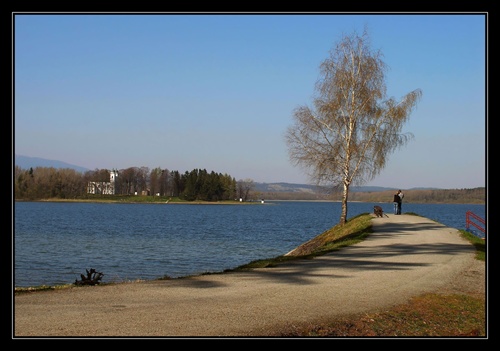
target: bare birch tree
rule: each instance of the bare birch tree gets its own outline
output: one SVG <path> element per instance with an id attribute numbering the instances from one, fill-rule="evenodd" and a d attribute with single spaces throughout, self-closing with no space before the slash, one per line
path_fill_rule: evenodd
<path id="1" fill-rule="evenodd" d="M 402 128 L 422 95 L 421 89 L 417 89 L 407 94 L 398 102 L 393 98 L 386 99 L 385 73 L 388 67 L 383 63 L 381 51 L 372 51 L 369 46 L 369 38 L 366 28 L 361 36 L 355 33 L 349 36 L 343 36 L 341 41 L 330 51 L 330 55 L 320 66 L 320 78 L 316 84 L 316 96 L 313 100 L 314 108 L 300 106 L 293 111 L 294 124 L 288 128 L 285 136 L 291 163 L 309 169 L 309 177 L 319 185 L 331 186 L 335 191 L 343 188 L 340 224 L 344 225 L 347 220 L 347 207 L 350 185 L 359 185 L 373 179 L 386 165 L 387 155 L 409 142 L 413 137 L 413 133 L 401 133 Z"/>

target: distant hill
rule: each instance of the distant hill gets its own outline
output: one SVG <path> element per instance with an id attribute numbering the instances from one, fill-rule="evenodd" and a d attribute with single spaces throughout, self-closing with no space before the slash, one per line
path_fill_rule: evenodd
<path id="1" fill-rule="evenodd" d="M 279 183 L 254 183 L 256 191 L 267 193 L 273 192 L 302 193 L 304 192 L 309 193 L 322 193 L 329 192 L 329 189 L 321 189 L 314 185 L 305 184 L 287 183 L 281 182 Z M 349 192 L 377 192 L 391 190 L 395 190 L 392 188 L 376 186 L 358 186 L 356 187 L 351 187 Z"/>
<path id="2" fill-rule="evenodd" d="M 27 169 L 39 167 L 52 167 L 57 169 L 62 168 L 66 168 L 73 169 L 79 172 L 85 172 L 89 170 L 89 169 L 61 161 L 54 160 L 50 160 L 36 157 L 31 157 L 20 155 L 15 155 L 15 165 L 23 169 Z"/>

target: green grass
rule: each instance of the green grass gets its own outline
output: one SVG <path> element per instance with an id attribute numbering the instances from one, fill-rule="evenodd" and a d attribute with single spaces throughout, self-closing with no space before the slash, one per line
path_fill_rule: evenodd
<path id="1" fill-rule="evenodd" d="M 280 263 L 296 259 L 309 259 L 334 251 L 341 249 L 343 247 L 355 244 L 363 240 L 372 232 L 371 215 L 364 213 L 348 220 L 344 226 L 337 225 L 298 247 L 286 255 L 266 259 L 256 260 L 244 265 L 238 267 L 234 270 L 239 270 L 257 268 L 273 267 Z"/>
<path id="2" fill-rule="evenodd" d="M 485 239 L 480 238 L 473 234 L 465 230 L 459 230 L 462 236 L 463 237 L 469 241 L 475 247 L 476 251 L 476 259 L 483 261 L 487 260 L 486 259 L 485 246 Z"/>

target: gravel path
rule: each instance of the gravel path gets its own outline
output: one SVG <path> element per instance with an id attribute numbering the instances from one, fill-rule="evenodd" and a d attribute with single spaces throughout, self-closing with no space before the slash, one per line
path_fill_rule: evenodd
<path id="1" fill-rule="evenodd" d="M 159 281 L 148 281 L 73 288 L 15 295 L 13 310 L 14 316 L 12 338 L 35 337 L 221 337 L 264 337 L 285 326 L 324 321 L 347 314 L 376 311 L 406 302 L 409 298 L 428 292 L 446 292 L 469 291 L 485 294 L 485 263 L 474 259 L 474 247 L 461 237 L 457 229 L 447 227 L 426 218 L 404 214 L 373 219 L 374 232 L 363 242 L 311 260 L 299 260 L 271 268 Z"/>

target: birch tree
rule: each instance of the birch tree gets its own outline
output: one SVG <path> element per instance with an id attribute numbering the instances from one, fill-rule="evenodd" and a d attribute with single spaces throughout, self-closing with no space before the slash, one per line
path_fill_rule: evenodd
<path id="1" fill-rule="evenodd" d="M 414 137 L 412 133 L 402 133 L 402 128 L 422 95 L 421 89 L 414 90 L 402 97 L 400 101 L 386 97 L 385 74 L 388 68 L 383 61 L 381 51 L 371 50 L 366 28 L 361 36 L 355 32 L 349 36 L 343 36 L 330 52 L 329 57 L 320 64 L 320 77 L 316 83 L 313 107 L 299 106 L 293 112 L 294 123 L 287 129 L 285 137 L 291 162 L 307 169 L 310 178 L 318 185 L 328 186 L 337 191 L 342 190 L 340 225 L 344 225 L 347 221 L 349 190 L 351 185 L 360 185 L 374 178 L 385 167 L 388 155 L 409 142 Z"/>

